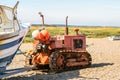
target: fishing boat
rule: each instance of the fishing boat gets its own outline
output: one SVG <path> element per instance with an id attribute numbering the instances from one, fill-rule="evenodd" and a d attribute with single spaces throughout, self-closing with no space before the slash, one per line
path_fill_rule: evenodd
<path id="1" fill-rule="evenodd" d="M 18 1 L 13 8 L 11 7 L 0 5 L 0 74 L 5 72 L 6 68 L 12 61 L 12 60 L 17 52 L 17 51 L 19 48 L 29 29 L 30 28 L 27 28 L 23 26 L 20 26 L 22 25 L 18 22 L 17 15 L 17 7 L 19 3 Z"/>
<path id="2" fill-rule="evenodd" d="M 120 40 L 120 35 L 118 35 L 114 36 L 108 37 L 108 39 L 113 41 L 114 40 Z"/>

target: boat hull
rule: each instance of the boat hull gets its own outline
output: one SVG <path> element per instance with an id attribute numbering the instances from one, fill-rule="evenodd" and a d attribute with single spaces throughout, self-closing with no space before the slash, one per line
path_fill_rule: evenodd
<path id="1" fill-rule="evenodd" d="M 12 60 L 14 57 L 21 44 L 29 29 L 30 25 L 24 25 L 20 24 L 17 18 L 17 7 L 19 3 L 20 2 L 17 2 L 14 7 L 10 7 L 2 5 L 0 5 L 0 73 L 3 73 L 5 70 L 6 66 L 8 66 L 12 61 Z"/>
<path id="2" fill-rule="evenodd" d="M 120 40 L 120 35 L 116 36 L 113 36 L 107 38 L 110 40 Z"/>
<path id="3" fill-rule="evenodd" d="M 8 38 L 7 35 L 5 34 L 0 35 L 0 37 L 4 35 L 6 36 L 4 39 L 0 39 L 0 68 L 3 68 L 9 65 L 12 61 L 12 60 L 17 52 L 17 51 L 19 48 L 28 30 L 27 29 L 21 30 L 18 32 L 18 35 L 15 31 L 16 34 L 14 35 L 12 34 L 14 33 L 9 33 Z M 11 34 L 13 35 L 9 35 Z M 3 73 L 3 70 L 2 71 Z"/>

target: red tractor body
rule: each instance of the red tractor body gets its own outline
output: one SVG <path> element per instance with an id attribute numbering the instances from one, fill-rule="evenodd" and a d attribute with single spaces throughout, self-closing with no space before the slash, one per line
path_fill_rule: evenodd
<path id="1" fill-rule="evenodd" d="M 51 42 L 50 46 L 54 48 L 63 48 L 67 50 L 81 51 L 86 51 L 86 39 L 84 35 L 76 35 L 72 36 L 68 35 L 58 35 L 55 37 L 50 39 L 52 40 L 50 40 Z"/>

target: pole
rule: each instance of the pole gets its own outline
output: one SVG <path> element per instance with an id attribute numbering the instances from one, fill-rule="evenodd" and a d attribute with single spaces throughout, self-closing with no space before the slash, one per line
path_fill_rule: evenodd
<path id="1" fill-rule="evenodd" d="M 42 17 L 42 26 L 44 26 L 44 16 L 41 12 L 37 13 L 41 16 L 39 17 Z"/>
<path id="2" fill-rule="evenodd" d="M 65 30 L 67 36 L 68 34 L 68 16 L 66 16 L 66 32 Z"/>

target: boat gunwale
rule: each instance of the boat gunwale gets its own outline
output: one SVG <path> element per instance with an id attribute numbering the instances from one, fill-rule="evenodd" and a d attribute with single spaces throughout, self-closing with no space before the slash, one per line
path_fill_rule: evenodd
<path id="1" fill-rule="evenodd" d="M 16 32 L 8 33 L 0 35 L 0 41 L 3 40 L 5 40 L 19 35 L 19 31 L 14 31 Z"/>

